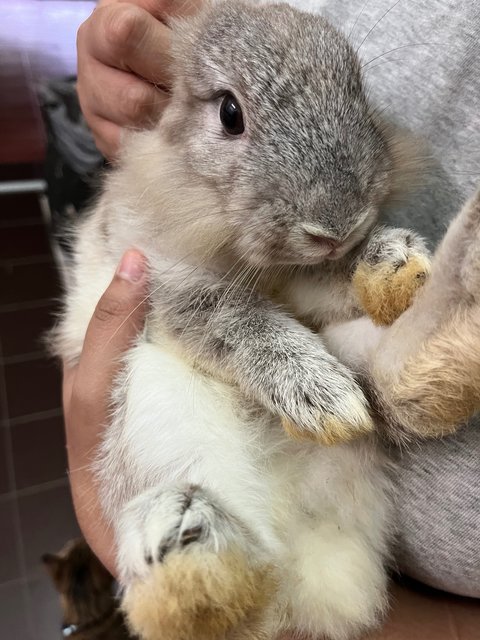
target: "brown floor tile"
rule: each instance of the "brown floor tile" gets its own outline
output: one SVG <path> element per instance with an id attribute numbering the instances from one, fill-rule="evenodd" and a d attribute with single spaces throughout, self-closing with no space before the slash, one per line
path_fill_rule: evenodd
<path id="1" fill-rule="evenodd" d="M 53 326 L 54 320 L 53 310 L 51 305 L 46 305 L 37 308 L 0 312 L 0 334 L 3 356 L 6 357 L 24 354 L 42 350 L 46 353 L 46 348 L 42 340 L 47 330 Z"/>
<path id="2" fill-rule="evenodd" d="M 45 155 L 45 133 L 41 122 L 38 101 L 33 90 L 29 85 L 28 71 L 19 64 L 13 65 L 9 68 L 4 63 L 4 48 L 2 52 L 0 71 L 0 80 L 2 84 L 2 90 L 0 102 L 0 134 L 3 142 L 0 148 L 0 163 L 32 163 L 41 162 Z"/>
<path id="3" fill-rule="evenodd" d="M 18 82 L 13 82 L 11 88 L 11 93 L 4 92 L 3 95 L 8 95 L 9 97 L 0 101 L 1 115 L 1 123 L 3 136 L 3 141 L 10 139 L 19 141 L 27 135 L 37 134 L 38 125 L 37 106 L 32 93 Z M 8 149 L 4 149 L 2 144 L 2 150 L 4 155 L 0 155 L 4 162 L 18 163 L 17 154 L 13 152 L 10 157 L 5 154 Z M 30 161 L 27 157 L 26 161 Z"/>
<path id="4" fill-rule="evenodd" d="M 12 445 L 16 484 L 17 490 L 65 477 L 67 466 L 63 421 L 63 416 L 53 417 L 53 418 L 20 424 L 11 427 Z"/>
<path id="5" fill-rule="evenodd" d="M 28 623 L 29 621 L 26 603 L 26 587 L 23 583 L 0 585 L 0 637 L 3 640 L 35 640 L 30 633 Z"/>
<path id="6" fill-rule="evenodd" d="M 10 491 L 11 487 L 9 481 L 7 469 L 7 456 L 10 452 L 8 450 L 10 445 L 9 438 L 9 434 L 5 428 L 0 427 L 0 495 L 4 494 Z"/>
<path id="7" fill-rule="evenodd" d="M 41 179 L 44 175 L 44 171 L 41 164 L 36 164 L 18 163 L 12 164 L 10 160 L 8 164 L 4 164 L 0 165 L 0 181 L 13 181 L 24 180 Z M 0 195 L 0 218 L 4 218 L 2 206 L 3 208 L 2 202 L 4 198 L 18 198 L 20 195 Z M 37 196 L 34 194 L 22 194 L 21 197 L 25 198 L 28 196 Z"/>
<path id="8" fill-rule="evenodd" d="M 0 360 L 0 420 L 2 424 L 8 419 L 8 411 L 7 400 L 5 394 L 5 378 L 4 363 Z M 0 338 L 0 353 L 2 349 L 1 335 Z"/>
<path id="9" fill-rule="evenodd" d="M 37 225 L 26 225 L 14 227 L 1 228 L 1 220 L 0 223 L 0 261 L 20 258 L 25 259 L 30 257 L 50 255 L 50 248 L 45 225 L 41 223 Z"/>
<path id="10" fill-rule="evenodd" d="M 28 610 L 30 626 L 34 634 L 35 640 L 52 640 L 60 637 L 60 631 L 62 620 L 62 613 L 57 592 L 54 589 L 50 579 L 47 575 L 40 575 L 34 579 L 29 580 L 27 588 L 28 590 Z"/>
<path id="11" fill-rule="evenodd" d="M 5 365 L 5 379 L 8 402 L 9 417 L 12 418 L 57 408 L 61 406 L 61 378 L 58 366 L 53 362 L 46 359 L 39 359 L 13 364 Z"/>
<path id="12" fill-rule="evenodd" d="M 26 193 L 24 194 L 0 194 L 0 221 L 12 221 L 21 220 L 27 218 L 38 218 L 39 224 L 42 220 L 40 207 L 37 193 Z M 12 181 L 36 179 L 35 168 L 30 165 L 5 165 L 0 167 L 0 181 Z"/>
<path id="13" fill-rule="evenodd" d="M 32 265 L 18 265 L 14 266 L 0 265 L 0 281 L 3 285 L 0 289 L 0 305 L 46 299 L 51 299 L 58 295 L 59 291 L 58 279 L 55 267 L 53 261 L 50 263 L 44 263 Z"/>
<path id="14" fill-rule="evenodd" d="M 8 84 L 9 91 L 3 91 L 0 100 L 0 107 L 2 111 L 7 108 L 13 108 L 12 115 L 15 118 L 15 109 L 18 113 L 18 107 L 23 107 L 30 110 L 32 106 L 32 102 L 33 94 L 31 89 L 28 85 L 28 78 L 22 76 L 23 70 L 13 66 L 6 69 L 3 66 L 1 75 L 3 82 Z"/>
<path id="15" fill-rule="evenodd" d="M 4 163 L 11 162 L 20 163 L 27 162 L 38 163 L 44 161 L 46 148 L 45 135 L 43 129 L 39 124 L 31 125 L 32 121 L 37 123 L 37 117 L 32 108 L 32 113 L 24 114 L 21 120 L 15 116 L 5 117 L 1 125 L 2 144 L 0 147 L 0 162 Z"/>
<path id="16" fill-rule="evenodd" d="M 37 493 L 19 497 L 20 518 L 24 551 L 28 575 L 38 574 L 42 575 L 43 569 L 40 565 L 40 559 L 43 553 L 58 551 L 69 539 L 79 536 L 79 530 L 74 514 L 69 487 L 67 485 L 52 489 L 48 489 Z"/>
<path id="17" fill-rule="evenodd" d="M 0 584 L 7 581 L 17 579 L 21 577 L 21 568 L 19 564 L 18 556 L 20 548 L 20 540 L 18 540 L 15 524 L 15 506 L 14 497 L 9 499 L 0 501 L 0 556 L 1 560 L 0 565 Z"/>

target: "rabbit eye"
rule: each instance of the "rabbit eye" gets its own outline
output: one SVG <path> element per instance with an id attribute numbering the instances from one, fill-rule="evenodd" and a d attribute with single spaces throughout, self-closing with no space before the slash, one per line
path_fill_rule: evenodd
<path id="1" fill-rule="evenodd" d="M 242 110 L 236 99 L 230 94 L 226 94 L 222 102 L 220 109 L 220 119 L 226 133 L 236 136 L 242 134 L 245 128 L 244 125 Z"/>

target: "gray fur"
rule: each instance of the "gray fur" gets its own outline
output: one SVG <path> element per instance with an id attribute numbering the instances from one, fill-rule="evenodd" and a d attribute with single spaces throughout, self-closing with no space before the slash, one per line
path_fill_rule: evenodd
<path id="1" fill-rule="evenodd" d="M 153 302 L 155 313 L 151 320 L 149 337 L 154 343 L 165 329 L 172 334 L 196 366 L 212 374 L 217 378 L 226 380 L 240 387 L 247 397 L 256 401 L 273 413 L 290 420 L 311 433 L 321 431 L 325 419 L 334 416 L 355 428 L 361 428 L 368 420 L 366 402 L 350 371 L 327 352 L 320 337 L 291 317 L 280 307 L 258 293 L 219 279 L 216 274 L 198 269 L 193 274 L 173 276 L 174 271 L 170 268 L 166 275 L 157 274 L 154 282 L 162 284 Z M 352 403 L 356 412 L 352 417 Z"/>

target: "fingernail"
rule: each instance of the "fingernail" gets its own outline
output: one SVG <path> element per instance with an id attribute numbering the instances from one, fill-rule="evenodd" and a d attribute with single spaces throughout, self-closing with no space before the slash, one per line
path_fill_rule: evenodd
<path id="1" fill-rule="evenodd" d="M 117 269 L 117 276 L 132 283 L 137 283 L 142 280 L 145 273 L 145 259 L 142 253 L 135 250 L 129 250 L 124 254 L 120 263 Z"/>

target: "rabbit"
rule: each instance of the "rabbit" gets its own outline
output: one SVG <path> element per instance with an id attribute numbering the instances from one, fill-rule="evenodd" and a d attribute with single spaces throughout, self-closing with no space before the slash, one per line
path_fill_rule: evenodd
<path id="1" fill-rule="evenodd" d="M 147 255 L 151 274 L 150 308 L 145 329 L 128 352 L 112 394 L 114 410 L 95 467 L 102 505 L 115 533 L 118 575 L 124 589 L 123 606 L 132 631 L 144 639 L 185 640 L 272 639 L 287 631 L 334 640 L 353 638 L 378 624 L 387 606 L 387 568 L 393 531 L 392 488 L 388 462 L 377 441 L 376 426 L 381 423 L 388 432 L 421 435 L 421 425 L 402 422 L 402 393 L 392 372 L 375 354 L 383 340 L 394 351 L 396 318 L 402 319 L 430 287 L 428 251 L 422 239 L 409 230 L 381 227 L 381 210 L 396 198 L 413 164 L 406 163 L 410 143 L 382 120 L 368 102 L 357 55 L 344 37 L 323 18 L 283 5 L 227 0 L 207 3 L 196 16 L 172 21 L 174 86 L 163 116 L 151 130 L 128 134 L 118 165 L 107 175 L 101 196 L 76 231 L 74 260 L 62 316 L 52 336 L 55 353 L 71 363 L 79 358 L 88 321 L 124 250 L 134 245 Z M 385 420 L 377 419 L 369 404 L 369 398 Z"/>

